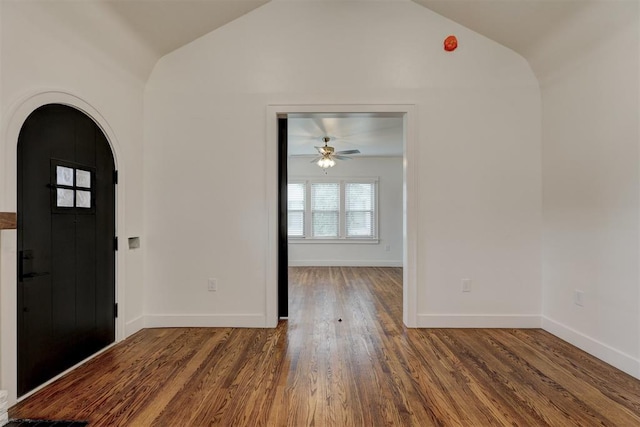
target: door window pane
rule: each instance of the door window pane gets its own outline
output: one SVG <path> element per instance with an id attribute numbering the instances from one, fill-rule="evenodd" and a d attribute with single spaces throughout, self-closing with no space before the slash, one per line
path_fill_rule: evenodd
<path id="1" fill-rule="evenodd" d="M 56 166 L 56 181 L 57 185 L 63 185 L 72 186 L 74 185 L 73 178 L 73 168 L 71 168 L 60 166 Z"/>
<path id="2" fill-rule="evenodd" d="M 90 188 L 91 186 L 91 175 L 90 171 L 80 170 L 82 169 L 77 169 L 76 172 L 76 186 L 79 187 L 86 188 Z"/>
<path id="3" fill-rule="evenodd" d="M 77 190 L 76 193 L 76 207 L 83 208 L 91 208 L 91 193 L 92 192 L 88 191 Z"/>
<path id="4" fill-rule="evenodd" d="M 54 212 L 70 214 L 77 213 L 89 214 L 94 213 L 93 199 L 95 195 L 92 187 L 93 183 L 92 177 L 95 173 L 90 167 L 86 166 L 75 167 L 72 165 L 54 164 L 52 170 L 52 191 L 55 191 L 52 202 L 52 208 Z"/>
<path id="5" fill-rule="evenodd" d="M 57 207 L 74 207 L 74 191 L 69 189 L 57 188 Z"/>

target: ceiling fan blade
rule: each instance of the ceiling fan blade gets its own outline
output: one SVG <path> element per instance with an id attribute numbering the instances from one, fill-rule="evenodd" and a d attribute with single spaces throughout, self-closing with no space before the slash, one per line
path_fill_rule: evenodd
<path id="1" fill-rule="evenodd" d="M 351 157 L 344 156 L 340 155 L 333 155 L 332 158 L 340 160 L 351 160 Z"/>
<path id="2" fill-rule="evenodd" d="M 321 158 L 322 160 L 322 156 L 319 156 L 310 161 L 310 163 L 317 163 Z"/>
<path id="3" fill-rule="evenodd" d="M 327 134 L 327 130 L 323 119 L 322 117 L 315 116 L 311 118 L 313 122 L 321 132 L 321 133 L 325 135 Z"/>
<path id="4" fill-rule="evenodd" d="M 336 152 L 336 154 L 358 154 L 361 152 L 357 149 L 353 149 L 351 150 L 345 150 Z"/>
<path id="5" fill-rule="evenodd" d="M 316 148 L 319 153 L 323 155 L 327 153 L 326 152 L 325 147 L 320 146 L 316 146 L 313 148 Z"/>

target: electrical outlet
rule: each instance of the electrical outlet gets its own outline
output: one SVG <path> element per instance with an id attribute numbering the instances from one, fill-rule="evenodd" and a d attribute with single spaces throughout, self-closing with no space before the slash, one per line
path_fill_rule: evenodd
<path id="1" fill-rule="evenodd" d="M 576 289 L 574 292 L 574 304 L 578 306 L 584 306 L 584 292 Z"/>
<path id="2" fill-rule="evenodd" d="M 389 252 L 391 250 L 391 246 L 388 244 L 386 245 L 385 246 L 385 251 Z"/>
<path id="3" fill-rule="evenodd" d="M 462 279 L 462 292 L 471 292 L 472 288 L 472 280 L 470 279 Z"/>
<path id="4" fill-rule="evenodd" d="M 208 291 L 212 292 L 217 291 L 217 279 L 213 278 L 209 278 L 208 281 Z"/>

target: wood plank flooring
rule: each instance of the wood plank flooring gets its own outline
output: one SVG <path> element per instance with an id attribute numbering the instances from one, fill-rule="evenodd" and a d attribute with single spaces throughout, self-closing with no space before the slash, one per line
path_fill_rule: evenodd
<path id="1" fill-rule="evenodd" d="M 324 268 L 290 268 L 290 318 L 273 329 L 193 328 L 143 330 L 10 409 L 10 417 L 85 420 L 96 426 L 349 426 L 640 426 L 640 382 L 541 330 L 467 329 L 405 329 L 401 322 L 402 298 L 402 270 L 398 268 Z"/>

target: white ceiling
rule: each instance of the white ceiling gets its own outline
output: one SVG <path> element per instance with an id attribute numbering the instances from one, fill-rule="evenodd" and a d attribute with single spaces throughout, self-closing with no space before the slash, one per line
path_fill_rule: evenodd
<path id="1" fill-rule="evenodd" d="M 104 0 L 133 30 L 142 39 L 161 57 L 170 52 L 230 22 L 268 2 L 270 0 Z"/>
<path id="2" fill-rule="evenodd" d="M 358 149 L 361 153 L 354 156 L 403 156 L 403 117 L 396 114 L 387 115 L 379 114 L 360 114 L 352 113 L 339 115 L 333 114 L 293 114 L 288 116 L 288 153 L 292 156 L 316 156 L 318 151 L 313 147 L 324 145 L 323 137 L 327 136 L 331 138 L 329 145 L 334 147 L 336 151 Z"/>

